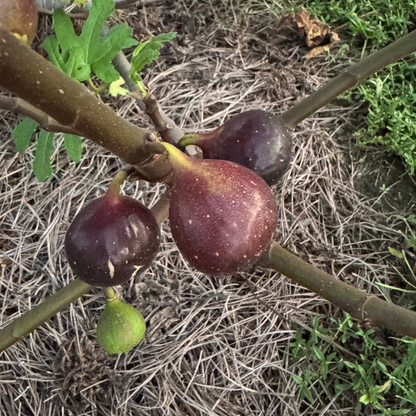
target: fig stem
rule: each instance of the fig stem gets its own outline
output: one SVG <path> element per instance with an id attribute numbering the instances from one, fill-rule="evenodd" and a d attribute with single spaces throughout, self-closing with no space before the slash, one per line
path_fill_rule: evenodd
<path id="1" fill-rule="evenodd" d="M 111 302 L 115 300 L 118 300 L 118 298 L 116 294 L 112 288 L 110 287 L 104 287 L 103 290 L 105 294 L 106 300 L 107 303 Z"/>
<path id="2" fill-rule="evenodd" d="M 116 174 L 111 183 L 108 189 L 107 194 L 116 195 L 118 196 L 120 193 L 120 189 L 122 185 L 127 178 L 128 174 L 126 170 L 121 170 Z"/>
<path id="3" fill-rule="evenodd" d="M 185 147 L 189 145 L 197 145 L 196 143 L 201 137 L 201 135 L 197 133 L 190 133 L 185 135 L 179 140 L 178 144 L 181 146 Z"/>
<path id="4" fill-rule="evenodd" d="M 370 76 L 397 61 L 416 51 L 416 29 L 408 34 L 390 44 L 384 48 L 368 56 L 357 63 L 351 66 L 330 80 L 319 89 L 304 99 L 282 114 L 282 118 L 288 128 L 293 128 L 303 120 L 329 103 L 338 96 L 344 92 L 360 83 Z"/>
<path id="5" fill-rule="evenodd" d="M 164 146 L 168 153 L 167 157 L 172 163 L 172 167 L 178 166 L 182 166 L 188 164 L 190 156 L 187 155 L 175 146 L 171 144 L 163 142 L 162 145 Z"/>

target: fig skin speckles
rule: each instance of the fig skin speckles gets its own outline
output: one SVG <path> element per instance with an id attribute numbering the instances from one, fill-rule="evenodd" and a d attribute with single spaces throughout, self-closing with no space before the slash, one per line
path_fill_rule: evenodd
<path id="1" fill-rule="evenodd" d="M 149 209 L 134 199 L 122 196 L 110 191 L 105 196 L 92 202 L 77 215 L 68 230 L 65 240 L 65 249 L 70 266 L 76 276 L 87 283 L 92 285 L 106 287 L 118 285 L 128 280 L 134 275 L 139 275 L 148 268 L 159 249 L 160 239 L 160 230 L 155 218 Z"/>
<path id="2" fill-rule="evenodd" d="M 259 175 L 270 185 L 276 184 L 286 171 L 291 158 L 292 139 L 291 134 L 281 118 L 263 110 L 250 110 L 233 117 L 224 124 L 212 132 L 204 134 L 190 134 L 183 137 L 179 143 L 184 146 L 192 144 L 199 146 L 205 159 L 219 159 L 231 161 L 242 165 L 250 169 Z"/>
<path id="3" fill-rule="evenodd" d="M 232 162 L 219 160 L 195 160 L 166 144 L 173 167 L 173 183 L 169 215 L 172 235 L 182 255 L 197 270 L 213 276 L 232 274 L 246 270 L 257 261 L 270 242 L 276 227 L 278 215 L 276 201 L 269 187 L 265 181 L 247 168 Z"/>

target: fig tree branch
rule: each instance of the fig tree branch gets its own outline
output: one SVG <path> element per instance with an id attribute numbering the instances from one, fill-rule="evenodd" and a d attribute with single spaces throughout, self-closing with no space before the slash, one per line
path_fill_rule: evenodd
<path id="1" fill-rule="evenodd" d="M 90 290 L 91 286 L 78 279 L 76 279 L 66 286 L 59 290 L 53 295 L 48 297 L 39 305 L 27 312 L 0 331 L 0 353 L 32 332 L 41 325 L 49 320 L 53 316 L 78 298 L 86 293 Z"/>
<path id="2" fill-rule="evenodd" d="M 342 93 L 355 86 L 370 76 L 397 61 L 416 51 L 416 29 L 414 31 L 399 39 L 382 49 L 351 66 L 329 81 L 322 87 L 300 102 L 296 104 L 282 115 L 283 120 L 289 128 L 293 128 L 307 117 L 326 105 Z"/>
<path id="3" fill-rule="evenodd" d="M 0 109 L 19 113 L 23 115 L 31 118 L 39 123 L 40 127 L 47 131 L 54 132 L 60 132 L 65 133 L 76 134 L 73 130 L 59 123 L 45 113 L 30 104 L 19 98 L 12 97 L 8 97 L 0 95 Z"/>
<path id="4" fill-rule="evenodd" d="M 0 86 L 11 92 L 41 111 L 78 135 L 89 139 L 104 147 L 131 165 L 142 165 L 139 170 L 148 181 L 159 181 L 170 174 L 171 169 L 170 164 L 165 157 L 158 155 L 154 156 L 146 151 L 145 146 L 146 142 L 151 141 L 151 134 L 120 117 L 82 84 L 72 79 L 54 66 L 40 55 L 20 41 L 7 30 L 0 26 Z"/>
<path id="5" fill-rule="evenodd" d="M 407 309 L 380 299 L 374 295 L 365 293 L 352 286 L 347 284 L 319 269 L 309 264 L 298 257 L 292 254 L 274 242 L 267 253 L 262 257 L 262 261 L 265 267 L 269 267 L 288 277 L 293 281 L 316 293 L 359 320 L 368 320 L 372 325 L 390 329 L 396 333 L 401 335 L 405 335 L 416 338 L 416 312 Z"/>
<path id="6" fill-rule="evenodd" d="M 286 276 L 295 282 L 316 293 L 359 320 L 368 320 L 372 325 L 390 329 L 396 333 L 416 338 L 416 312 L 412 311 L 382 300 L 374 295 L 367 294 L 339 280 L 292 254 L 274 242 L 266 253 L 262 257 L 262 265 L 269 267 Z M 0 353 L 40 326 L 62 309 L 90 290 L 90 286 L 75 278 L 75 280 L 48 298 L 42 303 L 17 319 L 0 331 Z M 151 210 L 159 223 L 165 220 L 168 216 L 169 194 L 164 194 Z"/>

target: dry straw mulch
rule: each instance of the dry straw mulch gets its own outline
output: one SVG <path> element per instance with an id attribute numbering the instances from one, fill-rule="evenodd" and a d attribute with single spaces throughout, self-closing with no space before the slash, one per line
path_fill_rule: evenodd
<path id="1" fill-rule="evenodd" d="M 341 316 L 341 311 L 271 270 L 255 268 L 240 276 L 210 278 L 189 268 L 172 242 L 169 225 L 166 221 L 163 225 L 161 251 L 148 272 L 116 290 L 119 294 L 143 313 L 148 325 L 146 340 L 128 354 L 113 357 L 103 353 L 96 343 L 94 327 L 105 302 L 101 292 L 95 289 L 2 355 L 0 365 L 0 415 L 161 415 L 245 415 L 250 416 L 314 414 L 352 415 L 355 403 L 341 409 L 326 390 L 319 384 L 311 388 L 319 399 L 312 405 L 299 399 L 291 373 L 297 370 L 290 365 L 288 344 L 299 326 L 308 327 L 312 317 Z M 307 95 L 348 64 L 345 58 L 334 64 L 322 58 L 304 59 L 308 49 L 295 29 L 277 30 L 278 20 L 263 7 L 225 0 L 208 2 L 171 1 L 137 10 L 119 12 L 116 19 L 128 21 L 134 27 L 137 38 L 171 30 L 179 32 L 177 38 L 164 50 L 160 60 L 146 70 L 146 81 L 158 97 L 163 108 L 186 132 L 207 131 L 219 125 L 231 116 L 258 107 L 279 114 Z M 400 247 L 403 242 L 393 214 L 414 209 L 415 200 L 409 200 L 406 205 L 380 209 L 382 196 L 364 195 L 355 190 L 357 181 L 367 174 L 361 162 L 350 156 L 353 139 L 345 135 L 357 128 L 359 107 L 333 104 L 299 124 L 294 134 L 293 161 L 285 177 L 274 189 L 280 208 L 280 222 L 275 239 L 285 247 L 310 262 L 363 290 L 380 294 L 374 282 L 396 282 L 393 260 L 388 254 L 388 246 Z M 73 279 L 63 252 L 63 237 L 74 215 L 91 200 L 104 193 L 111 179 L 122 163 L 106 151 L 91 143 L 86 143 L 81 164 L 70 163 L 58 140 L 53 158 L 54 176 L 40 184 L 32 173 L 34 145 L 23 155 L 16 154 L 11 132 L 18 119 L 14 114 L 0 112 L 0 249 L 1 273 L 0 288 L 1 326 L 6 325 Z M 151 206 L 156 202 L 165 186 L 140 183 L 126 183 L 123 192 Z M 130 98 L 120 98 L 110 102 L 121 116 L 149 129 L 151 124 Z M 50 21 L 43 17 L 40 34 L 43 38 L 50 30 Z M 383 184 L 373 180 L 375 190 Z"/>

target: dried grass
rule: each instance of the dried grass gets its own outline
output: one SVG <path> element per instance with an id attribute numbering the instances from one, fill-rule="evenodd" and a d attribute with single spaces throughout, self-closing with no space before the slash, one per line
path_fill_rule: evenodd
<path id="1" fill-rule="evenodd" d="M 337 316 L 341 311 L 271 270 L 256 268 L 243 275 L 213 279 L 193 270 L 183 261 L 172 240 L 168 223 L 163 223 L 161 250 L 151 268 L 144 275 L 117 289 L 121 296 L 142 311 L 148 326 L 146 340 L 128 354 L 109 356 L 101 351 L 95 340 L 94 327 L 104 304 L 103 295 L 95 289 L 3 354 L 0 363 L 0 415 L 176 415 L 339 415 L 352 415 L 354 404 L 341 410 L 323 384 L 312 386 L 320 398 L 313 407 L 298 398 L 288 355 L 288 343 L 299 325 L 307 327 L 312 316 Z M 262 10 L 223 0 L 214 2 L 167 2 L 166 6 L 148 8 L 137 15 L 119 11 L 119 18 L 125 18 L 143 33 L 176 29 L 179 33 L 169 52 L 147 72 L 146 80 L 155 91 L 163 108 L 186 132 L 209 130 L 233 115 L 254 107 L 280 113 L 326 81 L 329 72 L 340 70 L 319 58 L 306 62 L 302 58 L 307 49 L 293 31 L 275 32 L 276 20 Z M 274 189 L 280 208 L 281 219 L 276 239 L 294 253 L 361 289 L 379 294 L 376 283 L 394 281 L 396 275 L 387 248 L 403 242 L 392 212 L 382 212 L 374 199 L 354 191 L 360 164 L 349 157 L 350 138 L 340 139 L 338 131 L 347 131 L 357 108 L 332 105 L 301 123 L 294 135 L 295 144 L 292 164 L 284 178 Z M 23 155 L 16 154 L 11 132 L 18 118 L 13 114 L 0 112 L 0 223 L 1 275 L 0 284 L 1 326 L 6 325 L 73 279 L 63 253 L 63 238 L 72 219 L 85 204 L 104 193 L 113 175 L 123 164 L 98 146 L 88 143 L 81 164 L 69 163 L 65 152 L 57 146 L 53 158 L 55 175 L 45 183 L 38 183 L 32 172 L 34 145 Z M 152 206 L 165 187 L 140 182 L 125 184 L 124 193 Z M 128 98 L 112 102 L 120 115 L 142 126 L 149 126 L 149 121 Z"/>

